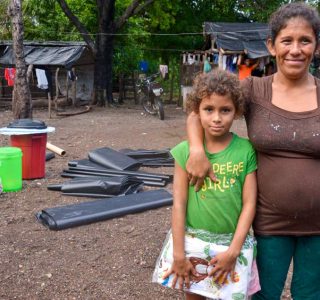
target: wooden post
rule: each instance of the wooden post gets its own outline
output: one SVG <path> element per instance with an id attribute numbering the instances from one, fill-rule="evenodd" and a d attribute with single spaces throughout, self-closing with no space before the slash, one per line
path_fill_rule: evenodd
<path id="1" fill-rule="evenodd" d="M 136 77 L 134 72 L 132 72 L 132 82 L 134 97 L 134 103 L 137 104 L 138 104 L 137 94 L 136 85 Z"/>
<path id="2" fill-rule="evenodd" d="M 74 77 L 74 80 L 72 82 L 72 103 L 74 107 L 77 103 L 76 96 L 76 80 Z M 74 75 L 75 73 L 75 68 L 72 68 L 72 71 Z"/>
<path id="3" fill-rule="evenodd" d="M 49 91 L 48 93 L 48 109 L 49 119 L 51 119 L 51 95 Z"/>
<path id="4" fill-rule="evenodd" d="M 223 69 L 223 54 L 220 50 L 219 52 L 218 67 L 221 69 Z"/>
<path id="5" fill-rule="evenodd" d="M 66 71 L 66 101 L 68 102 L 69 87 L 69 80 L 68 71 Z"/>
<path id="6" fill-rule="evenodd" d="M 57 68 L 55 74 L 55 85 L 56 89 L 54 101 L 55 109 L 56 112 L 58 109 L 58 103 L 59 91 L 59 87 L 58 78 L 59 68 Z"/>
<path id="7" fill-rule="evenodd" d="M 119 97 L 118 101 L 119 103 L 123 103 L 124 99 L 123 88 L 124 82 L 123 73 L 120 73 L 119 76 Z"/>
<path id="8" fill-rule="evenodd" d="M 169 102 L 170 104 L 173 100 L 173 96 L 174 82 L 174 73 L 172 72 L 171 80 L 170 85 L 170 91 Z"/>
<path id="9" fill-rule="evenodd" d="M 179 92 L 178 97 L 177 106 L 181 107 L 182 105 L 182 98 L 181 100 L 182 96 L 181 94 L 182 82 L 182 65 L 183 65 L 180 60 L 179 80 Z M 184 57 L 182 58 L 185 58 L 185 53 L 184 55 L 183 53 Z"/>

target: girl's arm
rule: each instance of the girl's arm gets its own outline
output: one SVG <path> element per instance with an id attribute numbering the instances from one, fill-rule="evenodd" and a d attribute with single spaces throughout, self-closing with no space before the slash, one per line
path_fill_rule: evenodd
<path id="1" fill-rule="evenodd" d="M 186 259 L 185 254 L 184 241 L 185 243 L 185 221 L 186 211 L 188 192 L 188 179 L 186 171 L 184 170 L 175 162 L 174 176 L 173 189 L 173 199 L 174 197 L 172 212 L 172 224 L 173 246 L 173 257 L 174 261 L 170 270 L 165 274 L 163 278 L 167 278 L 170 274 L 174 274 L 174 278 L 172 283 L 172 287 L 175 287 L 177 281 L 181 290 L 184 282 L 189 289 L 190 285 L 190 271 L 195 275 L 195 271 L 189 260 Z"/>
<path id="2" fill-rule="evenodd" d="M 188 138 L 190 146 L 190 154 L 189 158 L 187 162 L 186 168 L 189 180 L 191 185 L 195 185 L 195 189 L 196 191 L 200 190 L 206 176 L 209 176 L 214 182 L 217 180 L 213 172 L 211 164 L 206 156 L 203 144 L 204 135 L 203 130 L 198 114 L 192 112 L 188 115 L 187 122 L 187 128 Z"/>
<path id="3" fill-rule="evenodd" d="M 234 271 L 236 260 L 240 253 L 243 244 L 245 240 L 253 221 L 256 209 L 257 187 L 256 172 L 252 172 L 246 176 L 243 188 L 242 198 L 243 204 L 242 210 L 240 215 L 234 236 L 232 241 L 228 250 L 215 256 L 210 262 L 211 265 L 215 265 L 211 271 L 209 275 L 214 275 L 215 273 L 215 278 L 219 278 L 219 282 L 223 282 L 226 280 L 228 273 L 231 273 L 231 277 L 233 280 Z"/>

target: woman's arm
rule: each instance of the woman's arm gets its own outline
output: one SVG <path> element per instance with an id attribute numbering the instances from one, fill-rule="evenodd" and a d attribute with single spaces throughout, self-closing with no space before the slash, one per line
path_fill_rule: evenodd
<path id="1" fill-rule="evenodd" d="M 252 172 L 246 176 L 243 188 L 242 198 L 243 204 L 242 210 L 240 215 L 234 236 L 232 241 L 228 250 L 214 257 L 210 262 L 210 264 L 215 266 L 210 273 L 210 276 L 217 272 L 217 277 L 224 282 L 229 272 L 232 279 L 237 258 L 241 251 L 242 246 L 245 240 L 253 221 L 256 209 L 257 187 L 256 172 Z"/>
<path id="2" fill-rule="evenodd" d="M 173 258 L 174 260 L 171 269 L 165 274 L 163 278 L 167 277 L 171 274 L 175 274 L 172 283 L 172 287 L 175 287 L 177 280 L 181 290 L 184 282 L 189 289 L 190 285 L 190 273 L 196 274 L 195 270 L 190 262 L 185 256 L 185 250 L 184 246 L 185 238 L 185 222 L 186 210 L 188 195 L 188 179 L 186 171 L 184 170 L 175 162 L 174 176 L 173 189 L 173 199 L 174 197 L 172 212 L 172 224 L 173 246 Z"/>
<path id="3" fill-rule="evenodd" d="M 204 135 L 203 130 L 198 114 L 192 112 L 188 115 L 187 122 L 187 128 L 188 138 L 190 146 L 190 155 L 186 165 L 186 168 L 190 184 L 195 186 L 196 191 L 200 190 L 206 176 L 209 176 L 215 183 L 216 178 L 213 172 L 211 164 L 206 156 L 203 144 Z"/>

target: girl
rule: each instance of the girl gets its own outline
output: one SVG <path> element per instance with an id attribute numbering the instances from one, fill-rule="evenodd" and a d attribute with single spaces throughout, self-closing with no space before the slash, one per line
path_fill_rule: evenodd
<path id="1" fill-rule="evenodd" d="M 167 286 L 177 287 L 186 291 L 186 299 L 202 299 L 206 297 L 214 299 L 246 299 L 247 295 L 257 291 L 259 287 L 257 280 L 253 281 L 248 289 L 250 278 L 256 276 L 256 267 L 252 273 L 253 251 L 255 242 L 253 237 L 247 235 L 254 217 L 257 190 L 256 185 L 256 159 L 254 150 L 248 140 L 239 137 L 230 131 L 234 118 L 241 114 L 243 105 L 240 84 L 235 75 L 221 70 L 216 70 L 196 76 L 193 91 L 187 101 L 187 108 L 198 115 L 204 132 L 204 145 L 206 152 L 216 176 L 215 181 L 207 178 L 200 191 L 196 192 L 193 186 L 189 185 L 188 175 L 186 171 L 186 164 L 189 154 L 189 146 L 187 141 L 178 144 L 171 152 L 175 160 L 174 183 L 174 201 L 172 215 L 172 233 L 169 234 L 157 264 L 153 280 Z"/>

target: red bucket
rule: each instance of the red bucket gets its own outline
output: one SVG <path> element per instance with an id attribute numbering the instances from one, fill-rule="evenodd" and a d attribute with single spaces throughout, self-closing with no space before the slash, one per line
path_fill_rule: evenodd
<path id="1" fill-rule="evenodd" d="M 21 149 L 23 154 L 22 159 L 22 179 L 32 179 L 41 178 L 45 177 L 45 167 L 46 151 L 47 133 L 42 133 L 40 134 L 16 135 L 11 135 L 11 144 L 13 147 L 17 147 Z"/>

